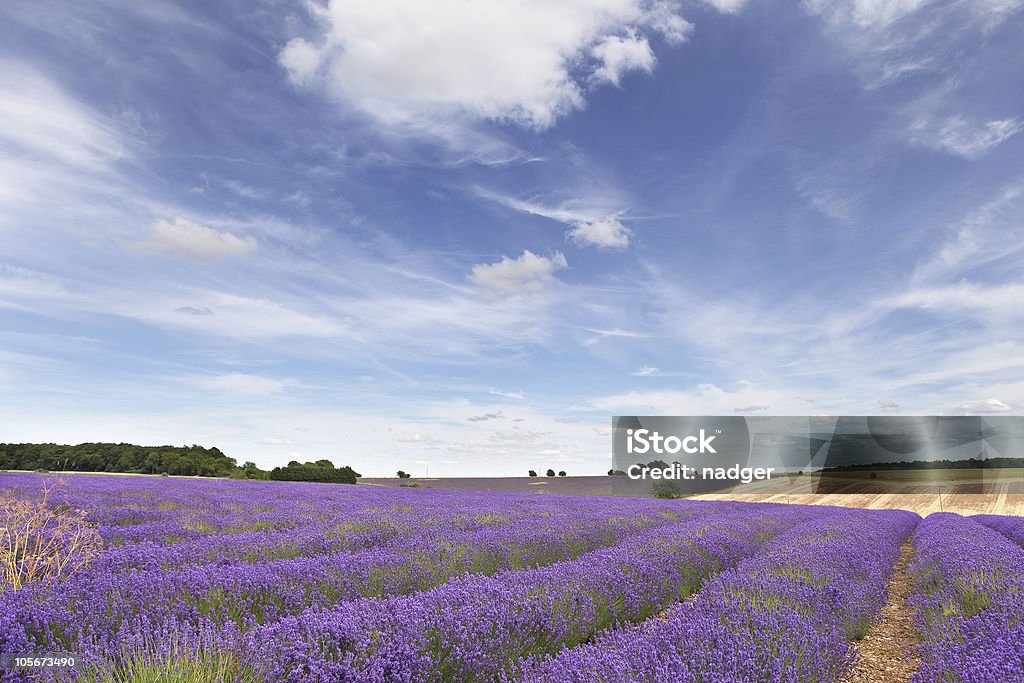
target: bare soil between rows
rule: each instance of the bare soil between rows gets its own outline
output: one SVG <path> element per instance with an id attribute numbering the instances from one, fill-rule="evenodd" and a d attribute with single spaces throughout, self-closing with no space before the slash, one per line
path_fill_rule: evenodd
<path id="1" fill-rule="evenodd" d="M 908 541 L 901 547 L 901 555 L 887 586 L 887 601 L 866 636 L 853 644 L 857 655 L 857 662 L 852 670 L 844 677 L 840 679 L 840 683 L 907 683 L 921 664 L 918 654 L 919 634 L 908 599 L 912 591 L 911 580 L 906 570 L 913 553 L 912 544 Z"/>

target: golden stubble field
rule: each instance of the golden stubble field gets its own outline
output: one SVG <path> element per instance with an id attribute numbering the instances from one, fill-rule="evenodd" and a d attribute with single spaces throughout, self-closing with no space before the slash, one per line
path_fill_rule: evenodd
<path id="1" fill-rule="evenodd" d="M 798 476 L 788 475 L 769 481 L 737 487 L 728 492 L 694 495 L 695 499 L 828 505 L 874 509 L 899 509 L 910 510 L 922 515 L 943 511 L 968 515 L 979 514 L 1024 515 L 1024 469 L 961 469 L 957 470 L 924 470 L 878 471 L 873 479 L 870 472 L 812 473 Z"/>

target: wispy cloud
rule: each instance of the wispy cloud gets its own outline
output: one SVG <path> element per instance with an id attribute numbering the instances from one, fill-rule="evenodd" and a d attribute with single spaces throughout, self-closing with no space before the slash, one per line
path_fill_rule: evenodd
<path id="1" fill-rule="evenodd" d="M 989 121 L 983 124 L 971 124 L 963 116 L 952 116 L 940 121 L 922 119 L 915 122 L 911 128 L 911 137 L 914 142 L 930 148 L 951 153 L 969 159 L 975 159 L 1004 142 L 1024 129 L 1024 122 L 1017 118 L 1012 118 Z"/>
<path id="2" fill-rule="evenodd" d="M 196 378 L 195 383 L 202 388 L 213 391 L 252 396 L 266 396 L 279 393 L 285 390 L 289 383 L 288 381 L 261 376 L 241 373 L 229 373 L 210 377 Z"/>
<path id="3" fill-rule="evenodd" d="M 500 410 L 492 413 L 486 413 L 481 415 L 471 416 L 465 419 L 471 422 L 482 422 L 491 420 L 504 419 L 504 414 Z"/>
<path id="4" fill-rule="evenodd" d="M 995 414 L 1012 411 L 1012 407 L 997 399 L 986 399 L 988 400 L 972 401 L 960 404 L 959 409 L 967 414 Z"/>
<path id="5" fill-rule="evenodd" d="M 498 390 L 494 388 L 489 388 L 488 391 L 489 394 L 516 400 L 523 400 L 526 396 L 525 392 L 521 390 L 514 392 L 507 392 Z"/>

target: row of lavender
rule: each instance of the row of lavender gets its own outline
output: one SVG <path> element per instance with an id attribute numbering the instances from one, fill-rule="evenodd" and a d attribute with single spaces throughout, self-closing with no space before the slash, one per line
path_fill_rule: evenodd
<path id="1" fill-rule="evenodd" d="M 768 543 L 764 550 L 709 582 L 695 599 L 678 605 L 659 620 L 609 632 L 584 646 L 565 650 L 553 657 L 523 659 L 513 679 L 531 683 L 674 683 L 720 681 L 832 681 L 848 670 L 853 658 L 850 642 L 864 634 L 885 599 L 885 587 L 902 544 L 917 523 L 917 514 L 900 511 L 841 511 L 837 509 L 791 528 Z"/>
<path id="2" fill-rule="evenodd" d="M 434 590 L 406 597 L 352 601 L 328 610 L 313 608 L 302 614 L 252 631 L 228 648 L 246 654 L 252 667 L 266 679 L 299 682 L 328 681 L 403 682 L 456 681 L 494 681 L 511 673 L 522 658 L 575 646 L 610 626 L 643 620 L 696 591 L 705 580 L 757 552 L 764 542 L 797 523 L 824 515 L 820 510 L 802 507 L 752 505 L 685 523 L 674 524 L 641 533 L 616 546 L 547 567 L 506 572 L 490 577 L 472 576 L 450 582 Z"/>
<path id="3" fill-rule="evenodd" d="M 152 649 L 155 643 L 176 639 L 196 643 L 197 634 L 240 633 L 315 605 L 322 608 L 361 596 L 390 596 L 428 589 L 464 574 L 481 574 L 547 565 L 620 542 L 639 531 L 674 523 L 681 524 L 727 510 L 730 505 L 629 500 L 610 502 L 592 498 L 444 492 L 404 491 L 312 485 L 81 477 L 70 477 L 48 502 L 59 508 L 85 509 L 112 542 L 93 565 L 65 581 L 47 581 L 0 593 L 0 653 L 82 651 L 95 661 L 109 654 Z M 35 475 L 3 475 L 0 487 L 23 497 L 37 494 L 44 481 Z M 144 534 L 132 534 L 133 527 L 145 527 Z"/>
<path id="4" fill-rule="evenodd" d="M 922 637 L 921 652 L 922 665 L 913 678 L 913 683 L 1024 681 L 1024 518 L 989 515 L 966 518 L 950 513 L 936 513 L 925 519 L 914 534 L 915 556 L 908 569 L 914 578 L 916 591 L 913 600 Z"/>
<path id="5" fill-rule="evenodd" d="M 93 566 L 62 582 L 47 582 L 0 594 L 0 652 L 76 651 L 102 676 L 141 660 L 163 662 L 184 658 L 229 661 L 239 680 L 576 683 L 600 681 L 836 680 L 853 662 L 850 643 L 865 632 L 885 598 L 885 586 L 902 544 L 920 519 L 911 513 L 796 506 L 652 501 L 255 483 L 82 478 L 63 490 L 57 505 L 89 509 L 112 544 Z M 1024 520 L 1015 517 L 939 515 L 916 526 L 912 572 L 918 591 L 914 599 L 924 638 L 921 667 L 914 682 L 1024 680 L 1024 583 Z M 0 486 L 31 493 L 32 476 L 0 479 Z M 22 680 L 17 673 L 0 671 L 0 680 Z"/>
<path id="6" fill-rule="evenodd" d="M 282 627 L 308 628 L 359 605 L 361 633 L 381 634 L 372 621 L 381 614 L 400 617 L 395 633 L 411 626 L 417 614 L 430 616 L 429 638 L 419 640 L 421 655 L 460 662 L 439 665 L 438 669 L 477 670 L 472 658 L 437 652 L 437 639 L 462 628 L 465 641 L 487 631 L 500 635 L 506 651 L 497 660 L 506 664 L 537 649 L 517 647 L 523 616 L 555 609 L 531 643 L 549 642 L 548 649 L 574 644 L 618 621 L 640 620 L 692 591 L 705 578 L 751 554 L 766 539 L 800 520 L 817 514 L 813 509 L 739 504 L 610 500 L 588 498 L 373 490 L 316 486 L 82 478 L 62 492 L 58 505 L 90 509 L 107 522 L 109 537 L 119 539 L 93 566 L 62 582 L 45 582 L 0 595 L 0 650 L 7 652 L 76 651 L 101 668 L 143 652 L 148 656 L 243 647 L 245 652 L 266 651 Z M 306 554 L 286 559 L 267 559 L 267 552 L 234 557 L 224 539 L 238 536 L 257 548 L 278 547 L 287 529 Z M 343 548 L 316 545 L 317 535 L 340 526 L 358 534 L 369 519 L 377 524 L 364 539 Z M 371 669 L 397 657 L 411 667 L 415 659 L 398 657 L 393 648 L 378 647 L 364 664 Z M 146 525 L 147 533 L 133 542 L 110 521 L 119 519 L 123 529 Z M 180 531 L 198 518 L 204 521 L 198 537 L 184 538 Z M 219 561 L 198 542 L 205 539 L 228 556 Z M 1 482 L 31 490 L 31 476 Z M 246 516 L 244 500 L 260 500 L 258 509 Z M 494 609 L 505 609 L 506 622 L 492 620 Z M 454 621 L 443 612 L 455 606 L 462 610 Z M 255 514 L 266 524 L 259 532 L 252 529 Z M 160 524 L 168 531 L 164 537 L 151 532 Z M 408 599 L 402 595 L 433 588 Z M 558 623 L 559 637 L 548 637 Z"/>

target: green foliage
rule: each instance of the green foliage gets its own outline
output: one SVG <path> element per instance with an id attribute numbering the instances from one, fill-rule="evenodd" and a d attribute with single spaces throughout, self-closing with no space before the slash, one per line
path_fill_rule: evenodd
<path id="1" fill-rule="evenodd" d="M 418 482 L 412 482 L 410 483 L 403 483 L 399 485 L 401 487 L 418 488 L 422 485 Z"/>
<path id="2" fill-rule="evenodd" d="M 563 470 L 564 471 L 559 471 L 558 474 L 559 477 L 563 477 L 567 476 L 567 473 Z"/>
<path id="3" fill-rule="evenodd" d="M 215 448 L 205 448 L 201 446 L 141 446 L 124 443 L 85 443 L 73 445 L 23 443 L 19 444 L 0 444 L 0 469 L 134 473 L 221 477 L 230 476 L 237 468 L 236 461 Z"/>
<path id="4" fill-rule="evenodd" d="M 197 656 L 174 654 L 162 658 L 158 661 L 142 656 L 134 657 L 125 661 L 115 669 L 100 668 L 83 672 L 76 679 L 82 683 L 264 683 L 264 679 L 252 672 L 250 668 L 236 660 L 234 656 L 221 653 L 213 654 L 201 653 Z"/>
<path id="5" fill-rule="evenodd" d="M 536 471 L 534 470 L 529 470 L 529 472 L 528 476 L 531 477 L 536 477 L 538 476 Z"/>
<path id="6" fill-rule="evenodd" d="M 399 470 L 397 473 L 398 478 L 401 479 L 407 479 L 411 478 L 412 475 L 403 471 L 404 470 Z"/>
<path id="7" fill-rule="evenodd" d="M 608 472 L 609 477 L 610 476 L 626 476 L 627 473 L 625 471 L 621 470 L 610 469 Z"/>
<path id="8" fill-rule="evenodd" d="M 548 477 L 552 477 L 556 476 L 556 474 L 554 470 L 549 468 L 546 472 L 546 476 Z"/>
<path id="9" fill-rule="evenodd" d="M 682 497 L 682 492 L 678 483 L 674 480 L 663 479 L 653 482 L 651 491 L 655 498 L 677 499 Z"/>
<path id="10" fill-rule="evenodd" d="M 275 467 L 269 474 L 270 479 L 280 481 L 290 481 L 311 482 L 357 484 L 357 478 L 361 476 L 349 466 L 336 468 L 330 460 L 323 459 L 315 462 L 300 463 L 292 460 L 285 468 Z"/>

